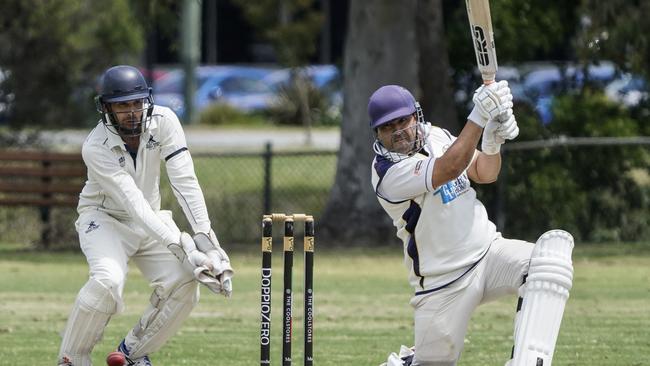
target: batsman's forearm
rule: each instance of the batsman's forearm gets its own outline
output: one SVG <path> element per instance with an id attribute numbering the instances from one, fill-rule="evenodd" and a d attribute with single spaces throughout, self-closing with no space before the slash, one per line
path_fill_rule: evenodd
<path id="1" fill-rule="evenodd" d="M 478 183 L 486 184 L 494 182 L 497 180 L 501 167 L 502 159 L 499 153 L 493 155 L 489 155 L 481 152 L 478 156 L 476 162 L 476 173 L 478 177 Z"/>
<path id="2" fill-rule="evenodd" d="M 454 143 L 450 147 L 443 156 L 444 158 L 448 155 L 452 162 L 452 165 L 460 169 L 459 174 L 463 172 L 469 165 L 474 154 L 477 145 L 482 135 L 483 129 L 474 123 L 468 120 L 465 126 Z"/>
<path id="3" fill-rule="evenodd" d="M 433 187 L 437 187 L 461 175 L 469 165 L 483 130 L 476 124 L 470 121 L 468 121 L 456 140 L 442 156 L 436 160 L 434 171 L 432 178 L 432 183 Z"/>

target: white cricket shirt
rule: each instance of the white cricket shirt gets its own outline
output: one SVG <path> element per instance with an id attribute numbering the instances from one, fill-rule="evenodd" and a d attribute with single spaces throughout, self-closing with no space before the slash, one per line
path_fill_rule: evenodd
<path id="1" fill-rule="evenodd" d="M 85 140 L 82 149 L 82 156 L 88 171 L 88 178 L 81 193 L 78 208 L 79 213 L 88 210 L 100 210 L 120 220 L 132 220 L 138 224 L 151 236 L 166 245 L 178 242 L 180 235 L 179 229 L 167 227 L 155 212 L 160 210 L 161 200 L 159 186 L 162 161 L 166 162 L 166 170 L 173 192 L 177 199 L 194 231 L 208 233 L 211 227 L 202 191 L 196 177 L 192 160 L 188 150 L 183 130 L 177 116 L 168 108 L 155 105 L 149 127 L 140 137 L 140 143 L 135 161 L 127 150 L 123 140 L 100 121 Z"/>
<path id="2" fill-rule="evenodd" d="M 472 187 L 466 171 L 457 178 L 437 187 L 431 187 L 432 174 L 436 159 L 441 156 L 456 139 L 445 130 L 427 125 L 424 129 L 429 133 L 422 152 L 396 163 L 391 161 L 380 155 L 376 155 L 372 167 L 372 183 L 381 205 L 390 216 L 404 245 L 405 266 L 410 270 L 409 281 L 416 291 L 431 291 L 444 286 L 457 279 L 474 266 L 484 255 L 497 234 L 495 225 L 488 219 L 487 213 Z"/>

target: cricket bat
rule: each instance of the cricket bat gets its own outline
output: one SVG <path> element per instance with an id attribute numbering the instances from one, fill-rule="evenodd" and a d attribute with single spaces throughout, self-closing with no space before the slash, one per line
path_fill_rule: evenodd
<path id="1" fill-rule="evenodd" d="M 482 77 L 484 84 L 489 84 L 495 81 L 495 77 L 497 70 L 497 62 L 495 45 L 489 5 L 489 0 L 466 0 L 466 6 L 474 47 L 476 57 L 477 65 Z"/>

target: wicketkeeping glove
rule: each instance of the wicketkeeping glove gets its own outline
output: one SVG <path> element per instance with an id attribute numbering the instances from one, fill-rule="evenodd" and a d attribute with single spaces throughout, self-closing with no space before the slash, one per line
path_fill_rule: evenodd
<path id="1" fill-rule="evenodd" d="M 179 243 L 172 243 L 167 246 L 170 251 L 177 257 L 182 264 L 194 274 L 194 277 L 198 279 L 200 272 L 207 270 L 212 270 L 212 265 L 208 256 L 197 249 L 194 241 L 188 233 L 182 232 L 179 239 Z"/>
<path id="2" fill-rule="evenodd" d="M 483 85 L 476 90 L 473 96 L 473 101 L 475 105 L 468 117 L 469 120 L 484 128 L 489 120 L 494 119 L 514 106 L 512 102 L 513 97 L 506 81 L 502 80 L 488 85 Z"/>
<path id="3" fill-rule="evenodd" d="M 230 297 L 232 293 L 232 278 L 234 271 L 231 266 L 229 258 L 225 251 L 221 247 L 212 229 L 209 234 L 203 233 L 197 233 L 193 238 L 196 245 L 199 250 L 208 256 L 210 263 L 210 270 L 204 273 L 208 278 L 201 282 L 206 285 L 210 290 L 216 293 L 225 295 L 226 297 Z"/>

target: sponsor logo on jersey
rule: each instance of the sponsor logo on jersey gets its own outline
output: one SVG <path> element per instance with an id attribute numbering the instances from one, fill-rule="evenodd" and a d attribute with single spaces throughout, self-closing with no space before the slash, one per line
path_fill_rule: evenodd
<path id="1" fill-rule="evenodd" d="M 120 167 L 124 167 L 125 165 L 125 157 L 123 156 L 121 156 L 118 160 Z"/>
<path id="2" fill-rule="evenodd" d="M 146 145 L 146 149 L 151 150 L 156 148 L 160 146 L 160 143 L 153 138 L 151 135 Z"/>
<path id="3" fill-rule="evenodd" d="M 440 194 L 441 198 L 443 204 L 447 204 L 451 202 L 458 197 L 468 191 L 470 187 L 470 183 L 466 173 L 454 180 L 452 180 L 441 186 L 434 194 Z"/>

